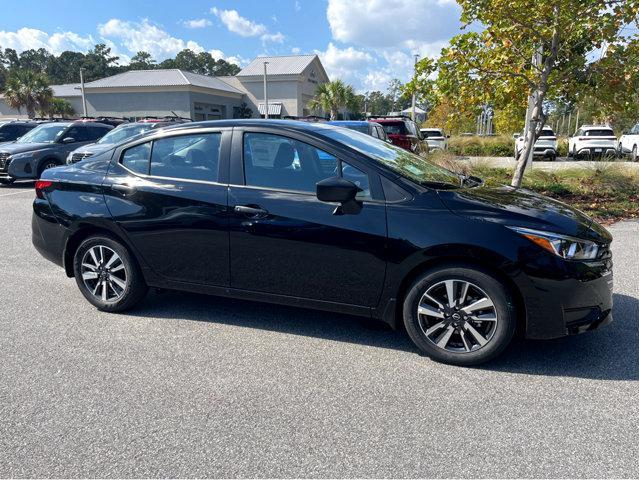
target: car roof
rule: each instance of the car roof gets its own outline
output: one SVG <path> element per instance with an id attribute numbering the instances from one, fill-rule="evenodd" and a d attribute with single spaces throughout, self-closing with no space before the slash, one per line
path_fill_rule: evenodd
<path id="1" fill-rule="evenodd" d="M 340 120 L 336 121 L 332 121 L 326 122 L 331 125 L 342 126 L 359 126 L 368 125 L 375 122 L 371 122 L 363 120 Z"/>

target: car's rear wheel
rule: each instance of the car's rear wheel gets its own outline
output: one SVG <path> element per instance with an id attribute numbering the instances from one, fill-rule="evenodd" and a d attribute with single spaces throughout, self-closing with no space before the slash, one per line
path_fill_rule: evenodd
<path id="1" fill-rule="evenodd" d="M 403 316 L 406 329 L 411 339 L 422 351 L 435 360 L 445 363 L 466 366 L 481 364 L 498 356 L 509 344 L 515 332 L 516 314 L 512 298 L 507 288 L 496 278 L 484 271 L 457 266 L 434 269 L 423 274 L 411 287 L 403 303 Z"/>
<path id="2" fill-rule="evenodd" d="M 78 287 L 87 300 L 100 310 L 112 312 L 120 312 L 131 308 L 141 301 L 147 293 L 148 289 L 138 265 L 125 246 L 110 237 L 104 236 L 92 236 L 83 241 L 75 252 L 74 259 L 74 273 Z"/>

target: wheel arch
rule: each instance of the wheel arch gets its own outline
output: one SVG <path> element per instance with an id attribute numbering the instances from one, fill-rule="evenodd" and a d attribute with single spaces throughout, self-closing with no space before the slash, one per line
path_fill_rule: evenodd
<path id="1" fill-rule="evenodd" d="M 396 297 L 393 324 L 394 328 L 402 324 L 396 320 L 402 318 L 402 310 L 404 299 L 415 280 L 424 273 L 435 268 L 448 267 L 473 267 L 482 270 L 498 279 L 507 288 L 513 299 L 517 318 L 516 335 L 521 337 L 525 333 L 527 321 L 526 311 L 524 297 L 520 289 L 514 280 L 501 268 L 497 267 L 494 263 L 477 256 L 472 257 L 463 255 L 449 254 L 450 255 L 441 256 L 423 261 L 412 267 L 403 277 L 396 291 Z"/>
<path id="2" fill-rule="evenodd" d="M 65 245 L 63 257 L 63 263 L 66 275 L 70 278 L 74 276 L 73 265 L 73 258 L 77 249 L 86 238 L 96 235 L 103 235 L 109 237 L 125 246 L 137 261 L 137 257 L 128 242 L 120 235 L 112 230 L 104 227 L 91 224 L 86 224 L 78 227 L 68 238 Z"/>
<path id="3" fill-rule="evenodd" d="M 63 165 L 64 161 L 58 156 L 52 153 L 48 153 L 42 157 L 37 159 L 34 163 L 32 170 L 34 177 L 38 179 L 41 173 L 40 171 L 42 166 L 46 161 L 51 160 L 55 161 L 59 166 Z"/>

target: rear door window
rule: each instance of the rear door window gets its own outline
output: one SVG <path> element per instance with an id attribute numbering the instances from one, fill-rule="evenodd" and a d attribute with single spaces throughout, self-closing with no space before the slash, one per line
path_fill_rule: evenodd
<path id="1" fill-rule="evenodd" d="M 221 139 L 221 133 L 217 132 L 169 137 L 157 140 L 153 144 L 151 159 L 150 174 L 153 176 L 212 182 L 218 181 L 218 173 Z"/>
<path id="2" fill-rule="evenodd" d="M 591 129 L 593 130 L 588 130 L 585 132 L 585 136 L 592 137 L 605 137 L 614 136 L 614 132 L 610 129 Z"/>
<path id="3" fill-rule="evenodd" d="M 404 122 L 387 122 L 381 124 L 385 131 L 389 135 L 403 135 L 407 134 L 406 128 Z"/>

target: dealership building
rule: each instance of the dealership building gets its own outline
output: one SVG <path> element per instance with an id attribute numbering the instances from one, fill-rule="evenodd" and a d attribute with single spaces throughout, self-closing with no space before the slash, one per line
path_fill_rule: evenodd
<path id="1" fill-rule="evenodd" d="M 329 81 L 327 75 L 317 55 L 296 55 L 298 56 L 257 57 L 236 75 L 215 77 L 176 69 L 132 70 L 84 84 L 87 116 L 109 116 L 129 118 L 175 115 L 200 120 L 210 120 L 236 118 L 241 115 L 243 103 L 250 109 L 254 118 L 264 115 L 265 107 L 263 83 L 264 79 L 264 62 L 267 62 L 267 84 L 269 116 L 273 118 L 307 115 L 311 113 L 307 105 L 318 85 Z M 78 116 L 82 116 L 83 108 L 80 84 L 52 85 L 54 96 L 69 101 Z M 0 94 L 0 118 L 21 118 L 27 115 L 10 108 Z"/>

